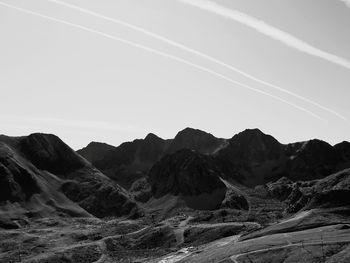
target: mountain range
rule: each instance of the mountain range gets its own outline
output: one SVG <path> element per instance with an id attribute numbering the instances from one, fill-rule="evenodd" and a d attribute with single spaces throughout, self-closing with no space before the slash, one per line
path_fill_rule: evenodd
<path id="1" fill-rule="evenodd" d="M 24 234 L 23 229 L 46 229 L 49 218 L 63 227 L 51 230 L 62 238 L 67 234 L 59 232 L 64 230 L 70 232 L 68 241 L 73 244 L 69 252 L 59 252 L 61 248 L 53 247 L 43 260 L 35 253 L 34 262 L 96 262 L 87 260 L 77 261 L 70 256 L 62 261 L 58 259 L 77 250 L 76 242 L 86 242 L 77 257 L 105 258 L 119 258 L 110 254 L 102 256 L 104 250 L 115 253 L 119 251 L 148 251 L 153 258 L 154 248 L 162 255 L 170 252 L 163 246 L 180 247 L 187 243 L 196 246 L 207 244 L 218 239 L 239 234 L 245 240 L 279 233 L 294 232 L 347 222 L 350 209 L 350 142 L 342 142 L 333 146 L 323 141 L 315 139 L 302 142 L 283 144 L 258 129 L 249 129 L 241 132 L 228 139 L 218 138 L 209 133 L 197 129 L 187 128 L 178 133 L 173 139 L 163 139 L 151 133 L 144 138 L 114 146 L 94 141 L 76 152 L 55 135 L 38 133 L 20 137 L 0 136 L 0 229 L 19 229 L 20 236 L 25 239 L 30 233 Z M 0 252 L 0 259 L 9 262 L 21 252 Z M 10 232 L 4 232 L 2 247 L 8 246 L 7 242 L 14 242 Z M 86 253 L 91 245 L 102 255 Z M 123 242 L 123 233 L 129 233 L 128 241 Z M 295 216 L 292 226 L 287 216 Z M 39 234 L 40 246 L 46 243 Z M 75 234 L 78 228 L 80 233 L 78 240 Z M 197 262 L 205 262 L 200 256 Z M 208 252 L 214 248 L 209 245 Z"/>
<path id="2" fill-rule="evenodd" d="M 222 173 L 222 177 L 234 182 L 248 186 L 254 186 L 278 179 L 282 177 L 287 177 L 293 180 L 299 180 L 307 178 L 309 180 L 322 178 L 332 173 L 350 166 L 350 142 L 343 142 L 333 146 L 323 141 L 315 139 L 307 141 L 288 144 L 282 144 L 270 135 L 265 134 L 257 129 L 248 129 L 228 139 L 217 138 L 210 134 L 196 129 L 186 128 L 178 133 L 174 139 L 164 140 L 151 133 L 142 139 L 124 143 L 117 147 L 95 142 L 90 143 L 86 148 L 76 151 L 95 166 L 112 179 L 128 190 L 135 180 L 146 176 L 153 165 L 158 162 L 163 162 L 162 157 L 173 154 L 181 149 L 189 149 L 201 154 L 211 157 Z"/>

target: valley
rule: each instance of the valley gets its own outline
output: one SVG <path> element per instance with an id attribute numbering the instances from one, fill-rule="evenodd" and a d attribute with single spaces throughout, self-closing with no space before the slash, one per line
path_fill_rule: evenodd
<path id="1" fill-rule="evenodd" d="M 346 142 L 333 146 L 319 140 L 283 145 L 272 137 L 256 129 L 242 132 L 229 139 L 222 139 L 198 130 L 186 128 L 173 139 L 164 140 L 153 134 L 117 147 L 99 143 L 91 143 L 86 148 L 75 152 L 56 136 L 47 134 L 36 134 L 20 137 L 0 136 L 0 262 L 25 262 L 29 263 L 68 262 L 112 263 L 117 262 L 156 262 L 163 263 L 186 262 L 232 262 L 236 263 L 269 262 L 350 262 L 350 144 Z"/>

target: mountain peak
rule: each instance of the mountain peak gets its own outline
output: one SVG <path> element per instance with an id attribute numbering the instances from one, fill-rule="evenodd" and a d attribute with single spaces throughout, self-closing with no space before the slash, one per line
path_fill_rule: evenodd
<path id="1" fill-rule="evenodd" d="M 176 136 L 175 137 L 175 138 L 179 136 L 191 136 L 202 135 L 206 135 L 210 134 L 211 136 L 211 134 L 206 132 L 199 129 L 192 128 L 190 127 L 186 127 L 186 128 L 178 132 Z"/>
<path id="2" fill-rule="evenodd" d="M 198 129 L 188 127 L 183 130 L 177 133 L 170 146 L 169 145 L 168 153 L 173 153 L 181 149 L 185 148 L 197 151 L 204 154 L 210 154 L 214 152 L 219 148 L 225 143 L 224 139 L 217 138 L 211 134 Z"/>
<path id="3" fill-rule="evenodd" d="M 233 138 L 238 137 L 245 138 L 249 138 L 266 137 L 273 137 L 264 133 L 259 129 L 258 128 L 254 128 L 252 129 L 247 129 L 233 136 Z"/>
<path id="4" fill-rule="evenodd" d="M 164 140 L 153 133 L 148 133 L 146 137 L 143 139 L 146 141 L 153 141 Z"/>

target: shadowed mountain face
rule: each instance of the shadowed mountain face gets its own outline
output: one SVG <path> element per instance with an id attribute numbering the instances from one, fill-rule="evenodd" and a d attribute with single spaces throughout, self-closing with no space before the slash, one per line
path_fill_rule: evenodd
<path id="1" fill-rule="evenodd" d="M 54 212 L 65 213 L 72 215 L 87 215 L 92 214 L 99 217 L 114 215 L 126 215 L 137 209 L 137 205 L 133 202 L 125 191 L 95 168 L 88 162 L 65 144 L 57 136 L 46 134 L 33 134 L 26 137 L 0 137 L 0 197 L 1 207 L 5 208 L 12 202 L 19 202 L 21 209 L 17 209 L 40 215 Z"/>
<path id="2" fill-rule="evenodd" d="M 84 149 L 77 152 L 92 162 L 93 164 L 105 174 L 124 188 L 128 189 L 134 181 L 144 176 L 150 168 L 163 154 L 169 142 L 160 138 L 153 134 L 149 134 L 143 139 L 138 139 L 131 142 L 122 143 L 119 147 L 110 148 L 108 145 L 108 150 L 104 150 L 104 154 L 97 157 L 91 154 L 93 152 L 92 147 L 95 145 L 89 145 Z M 97 154 L 103 152 L 101 149 L 103 145 L 99 145 L 99 150 Z M 88 151 L 90 154 L 86 154 Z"/>
<path id="3" fill-rule="evenodd" d="M 187 128 L 178 133 L 174 139 L 164 140 L 151 133 L 147 135 L 144 139 L 138 139 L 131 142 L 124 143 L 117 147 L 112 147 L 105 144 L 92 143 L 83 149 L 76 151 L 81 155 L 88 160 L 105 174 L 125 188 L 129 189 L 133 182 L 147 175 L 150 168 L 162 157 L 166 154 L 175 152 L 181 149 L 192 149 L 204 154 L 209 154 L 214 152 L 225 144 L 225 140 L 219 139 L 208 133 L 195 129 Z"/>
<path id="4" fill-rule="evenodd" d="M 253 130 L 247 130 L 234 136 L 228 141 L 228 145 L 217 153 L 215 157 L 217 162 L 227 177 L 244 184 L 251 185 L 262 183 L 264 180 L 264 176 L 268 176 L 279 164 L 283 155 L 283 146 L 275 139 L 272 136 L 266 135 L 257 129 Z"/>
<path id="5" fill-rule="evenodd" d="M 77 151 L 82 157 L 83 155 L 85 159 L 89 160 L 89 162 L 94 163 L 103 159 L 108 153 L 116 148 L 116 147 L 109 145 L 105 143 L 95 142 L 90 142 L 86 147 L 82 149 Z"/>
<path id="6" fill-rule="evenodd" d="M 345 141 L 335 145 L 334 147 L 337 152 L 337 154 L 339 157 L 341 161 L 341 165 L 340 165 L 339 169 L 341 169 L 345 168 L 350 167 L 350 143 Z"/>
<path id="7" fill-rule="evenodd" d="M 186 262 L 220 262 L 233 261 L 280 262 L 292 254 L 291 261 L 324 262 L 334 255 L 333 262 L 348 262 L 350 235 L 349 217 L 350 213 L 350 167 L 337 173 L 333 172 L 350 166 L 349 143 L 345 142 L 332 146 L 320 140 L 314 140 L 284 145 L 272 137 L 256 129 L 243 131 L 228 140 L 220 139 L 202 131 L 186 128 L 171 140 L 164 140 L 151 133 L 141 140 L 125 143 L 117 147 L 93 142 L 79 152 L 84 155 L 106 172 L 108 177 L 80 155 L 74 152 L 56 136 L 45 134 L 33 134 L 26 137 L 12 137 L 0 136 L 0 251 L 0 262 L 120 262 L 157 262 L 179 260 Z M 344 261 L 339 261 L 338 255 L 344 256 Z M 124 187 L 119 186 L 116 182 L 122 182 Z"/>
<path id="8" fill-rule="evenodd" d="M 216 166 L 211 157 L 203 155 L 191 150 L 184 149 L 172 154 L 164 157 L 152 167 L 149 173 L 149 179 L 152 186 L 152 192 L 155 197 L 160 197 L 170 193 L 176 195 L 182 194 L 183 195 L 198 195 L 202 193 L 209 193 L 218 188 L 225 188 L 224 183 L 219 178 L 221 173 Z"/>
<path id="9" fill-rule="evenodd" d="M 327 143 L 319 140 L 311 140 L 304 143 L 289 156 L 287 161 L 285 170 L 283 172 L 290 178 L 294 180 L 302 180 L 308 178 L 309 180 L 322 178 L 332 173 L 337 171 L 338 166 L 343 162 L 340 157 L 336 149 Z"/>
<path id="10" fill-rule="evenodd" d="M 188 149 L 182 149 L 173 154 L 167 155 L 153 166 L 149 173 L 149 181 L 152 190 L 152 194 L 155 198 L 159 198 L 168 195 L 180 196 L 184 197 L 188 206 L 195 209 L 213 209 L 219 207 L 225 197 L 226 191 L 226 186 L 220 179 L 221 172 L 220 171 L 215 164 L 212 158 Z"/>
<path id="11" fill-rule="evenodd" d="M 164 140 L 151 133 L 144 139 L 126 143 L 114 148 L 110 146 L 100 144 L 98 146 L 91 144 L 78 152 L 94 164 L 98 168 L 115 181 L 127 189 L 137 180 L 146 176 L 151 167 L 163 156 L 174 153 L 182 149 L 190 149 L 206 155 L 213 155 L 216 164 L 224 174 L 225 179 L 249 186 L 254 186 L 276 180 L 282 177 L 287 177 L 293 180 L 318 179 L 345 168 L 350 167 L 350 143 L 345 142 L 332 146 L 325 142 L 318 140 L 288 144 L 284 145 L 271 136 L 265 134 L 257 129 L 248 129 L 234 136 L 228 140 L 217 138 L 210 134 L 196 129 L 186 128 L 178 133 L 173 140 Z"/>
<path id="12" fill-rule="evenodd" d="M 218 164 L 227 177 L 237 182 L 250 186 L 261 184 L 284 177 L 287 177 L 293 180 L 309 180 L 322 178 L 345 167 L 349 167 L 349 160 L 347 154 L 348 148 L 344 145 L 333 147 L 327 143 L 319 140 L 312 140 L 304 142 L 283 145 L 271 136 L 263 133 L 259 130 L 256 129 L 252 130 L 247 130 L 236 135 L 230 140 L 228 146 L 218 152 L 215 157 Z"/>
<path id="13" fill-rule="evenodd" d="M 226 140 L 215 137 L 211 134 L 197 129 L 187 128 L 178 133 L 172 141 L 169 147 L 166 152 L 169 153 L 173 153 L 179 150 L 184 149 L 191 149 L 203 154 L 211 154 L 223 147 L 225 144 Z"/>
<path id="14" fill-rule="evenodd" d="M 40 193 L 41 189 L 40 188 L 33 172 L 28 169 L 24 166 L 19 163 L 21 162 L 14 151 L 4 143 L 0 142 L 0 202 L 10 201 L 11 202 L 17 202 L 26 201 L 30 199 L 34 193 Z"/>

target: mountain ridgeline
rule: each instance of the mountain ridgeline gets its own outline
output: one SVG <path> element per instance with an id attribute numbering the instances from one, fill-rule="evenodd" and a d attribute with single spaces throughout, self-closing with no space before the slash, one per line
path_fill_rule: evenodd
<path id="1" fill-rule="evenodd" d="M 245 130 L 229 139 L 218 138 L 208 133 L 195 129 L 187 128 L 178 133 L 174 139 L 163 139 L 153 134 L 148 134 L 145 138 L 124 143 L 117 147 L 102 143 L 93 142 L 83 149 L 75 152 L 55 135 L 37 133 L 21 137 L 0 136 L 0 207 L 2 220 L 15 217 L 35 218 L 55 214 L 59 215 L 100 217 L 119 216 L 140 216 L 145 213 L 144 209 L 162 210 L 166 202 L 168 211 L 174 211 L 179 207 L 185 207 L 196 210 L 212 210 L 224 208 L 241 209 L 249 210 L 249 197 L 240 187 L 252 189 L 256 186 L 276 182 L 277 187 L 270 186 L 269 195 L 281 199 L 277 189 L 286 188 L 289 195 L 293 192 L 300 197 L 299 188 L 292 191 L 293 182 L 318 180 L 350 167 L 350 143 L 345 142 L 332 146 L 325 142 L 317 140 L 288 144 L 282 144 L 272 137 L 256 129 Z M 343 192 L 334 192 L 330 194 L 347 194 L 346 187 Z M 304 196 L 305 205 L 310 198 Z"/>
<path id="2" fill-rule="evenodd" d="M 179 132 L 174 139 L 164 140 L 150 133 L 145 139 L 124 143 L 117 147 L 96 143 L 92 143 L 78 152 L 109 177 L 127 189 L 139 178 L 147 177 L 149 172 L 153 165 L 161 166 L 163 162 L 169 162 L 169 158 L 178 158 L 176 152 L 183 149 L 192 150 L 202 155 L 210 156 L 210 161 L 215 163 L 216 169 L 220 171 L 221 177 L 230 181 L 251 187 L 277 180 L 282 177 L 287 177 L 294 181 L 319 179 L 346 168 L 350 167 L 350 143 L 343 142 L 333 146 L 323 141 L 315 139 L 309 141 L 286 144 L 282 144 L 271 136 L 265 134 L 257 129 L 248 129 L 228 139 L 217 138 L 210 134 L 196 129 L 187 128 Z M 184 165 L 179 162 L 179 166 Z"/>
<path id="3" fill-rule="evenodd" d="M 349 262 L 350 234 L 350 143 L 343 142 L 333 146 L 317 139 L 289 144 L 282 144 L 272 137 L 256 129 L 245 130 L 229 139 L 222 139 L 200 130 L 186 128 L 171 139 L 164 139 L 149 133 L 145 138 L 123 143 L 117 147 L 102 143 L 93 142 L 76 152 L 54 135 L 37 133 L 21 137 L 0 136 L 0 262 L 126 262 L 166 262 L 180 259 L 185 262 L 249 262 L 299 262 Z"/>

